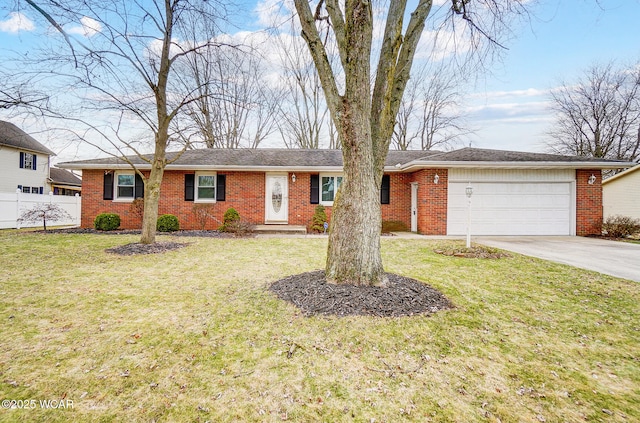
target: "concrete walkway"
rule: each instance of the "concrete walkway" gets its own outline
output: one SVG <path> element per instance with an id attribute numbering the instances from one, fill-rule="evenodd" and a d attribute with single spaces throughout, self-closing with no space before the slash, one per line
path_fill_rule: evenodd
<path id="1" fill-rule="evenodd" d="M 600 273 L 640 282 L 640 244 L 604 240 L 592 238 L 565 236 L 528 236 L 498 237 L 481 236 L 472 238 L 473 242 L 526 255 L 566 264 L 585 269 L 596 271 Z"/>

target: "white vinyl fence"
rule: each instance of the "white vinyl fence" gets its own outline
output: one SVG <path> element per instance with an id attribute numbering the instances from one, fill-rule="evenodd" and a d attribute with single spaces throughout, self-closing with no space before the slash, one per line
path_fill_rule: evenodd
<path id="1" fill-rule="evenodd" d="M 18 191 L 14 193 L 0 193 L 0 229 L 28 227 L 41 227 L 43 222 L 35 223 L 18 223 L 18 219 L 23 212 L 32 208 L 38 204 L 45 203 L 52 203 L 57 204 L 68 213 L 73 218 L 52 222 L 47 221 L 47 227 L 52 226 L 79 226 L 81 215 L 81 197 L 77 194 L 74 196 L 27 194 Z"/>

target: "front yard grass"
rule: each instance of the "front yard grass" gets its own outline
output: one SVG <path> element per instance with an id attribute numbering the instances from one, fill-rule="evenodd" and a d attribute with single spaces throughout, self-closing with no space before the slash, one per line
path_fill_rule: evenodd
<path id="1" fill-rule="evenodd" d="M 190 243 L 187 247 L 157 255 L 123 257 L 106 253 L 104 249 L 137 241 L 137 236 L 64 235 L 1 231 L 0 240 L 0 400 L 70 400 L 65 409 L 47 409 L 39 403 L 29 409 L 0 409 L 0 421 L 63 421 L 320 422 L 570 422 L 583 421 L 632 422 L 640 419 L 640 284 L 515 254 L 498 260 L 469 259 L 435 254 L 434 249 L 456 248 L 457 242 L 384 238 L 382 242 L 386 270 L 426 282 L 446 295 L 457 308 L 432 315 L 397 318 L 355 317 L 307 317 L 266 290 L 271 282 L 290 275 L 323 268 L 327 239 L 255 239 L 159 238 Z"/>

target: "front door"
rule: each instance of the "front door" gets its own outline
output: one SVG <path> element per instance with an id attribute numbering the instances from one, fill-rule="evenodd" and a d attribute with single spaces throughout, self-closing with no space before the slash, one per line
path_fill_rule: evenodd
<path id="1" fill-rule="evenodd" d="M 288 174 L 266 174 L 266 188 L 265 211 L 265 223 L 288 224 Z"/>
<path id="2" fill-rule="evenodd" d="M 418 218 L 417 220 L 418 207 L 418 203 L 417 199 L 418 195 L 418 183 L 414 182 L 415 183 L 411 183 L 411 231 L 416 233 L 418 229 L 417 226 Z"/>

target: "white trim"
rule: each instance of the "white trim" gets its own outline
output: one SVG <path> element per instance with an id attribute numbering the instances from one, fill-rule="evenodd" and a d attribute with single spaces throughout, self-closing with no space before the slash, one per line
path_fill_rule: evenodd
<path id="1" fill-rule="evenodd" d="M 410 182 L 411 190 L 410 215 L 411 228 L 411 232 L 418 232 L 418 207 L 419 203 L 418 199 L 419 193 L 419 186 L 418 182 Z"/>
<path id="2" fill-rule="evenodd" d="M 114 173 L 113 196 L 113 202 L 132 202 L 135 198 L 135 179 L 136 173 L 132 170 L 127 172 L 122 171 L 118 171 Z M 133 191 L 131 197 L 127 196 L 119 196 L 119 192 L 118 187 L 119 187 L 118 180 L 118 175 L 129 175 L 133 176 L 133 183 L 132 187 Z"/>
<path id="3" fill-rule="evenodd" d="M 216 203 L 217 195 L 217 173 L 212 171 L 207 172 L 196 172 L 194 178 L 194 203 Z M 213 176 L 214 184 L 213 186 L 214 190 L 214 194 L 213 198 L 206 198 L 200 199 L 198 195 L 199 193 L 198 189 L 199 187 L 199 176 Z"/>
<path id="4" fill-rule="evenodd" d="M 265 173 L 265 206 L 264 211 L 265 217 L 265 224 L 288 224 L 289 210 L 288 211 L 289 181 L 289 173 L 276 172 L 274 173 Z M 269 209 L 270 211 L 270 194 L 269 183 L 271 177 L 275 177 L 284 178 L 284 185 L 282 188 L 282 202 L 281 206 L 283 210 L 284 219 L 276 219 L 270 218 Z"/>
<path id="5" fill-rule="evenodd" d="M 338 186 L 342 184 L 342 180 L 339 185 L 336 178 L 344 178 L 344 174 L 341 172 L 333 172 L 329 173 L 319 173 L 319 204 L 325 206 L 333 206 L 337 192 L 340 187 Z M 322 189 L 323 185 L 322 180 L 324 178 L 334 178 L 334 200 L 330 201 L 324 201 L 322 198 Z"/>

